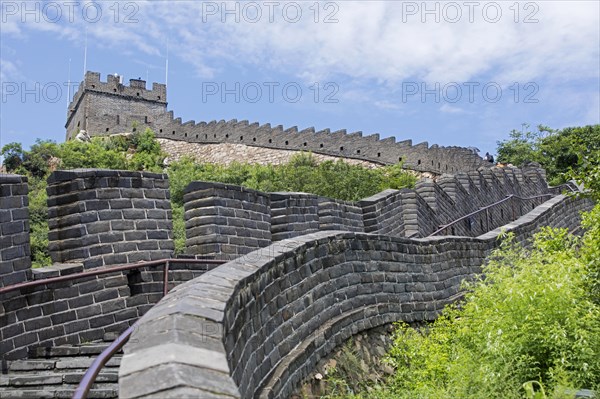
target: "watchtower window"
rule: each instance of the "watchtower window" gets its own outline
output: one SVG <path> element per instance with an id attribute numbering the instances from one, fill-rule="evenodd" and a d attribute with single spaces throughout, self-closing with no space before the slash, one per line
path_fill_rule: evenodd
<path id="1" fill-rule="evenodd" d="M 402 162 L 403 158 L 401 157 L 399 157 L 399 162 Z"/>
<path id="2" fill-rule="evenodd" d="M 205 139 L 207 139 L 207 134 L 205 134 Z"/>
<path id="3" fill-rule="evenodd" d="M 148 121 L 148 116 L 145 116 L 144 119 L 144 120 L 147 125 Z"/>
<path id="4" fill-rule="evenodd" d="M 358 154 L 362 153 L 361 152 L 361 150 L 359 149 L 355 152 Z"/>
<path id="5" fill-rule="evenodd" d="M 160 100 L 161 98 L 161 96 L 157 96 L 157 99 Z"/>
<path id="6" fill-rule="evenodd" d="M 199 137 L 199 135 L 197 133 L 195 137 L 196 137 L 197 140 Z"/>
<path id="7" fill-rule="evenodd" d="M 344 148 L 342 145 L 340 148 L 340 151 L 343 151 L 344 149 Z"/>
<path id="8" fill-rule="evenodd" d="M 243 136 L 240 136 L 240 141 L 243 141 Z"/>
<path id="9" fill-rule="evenodd" d="M 381 153 L 379 151 L 377 154 L 377 157 L 381 157 Z"/>
<path id="10" fill-rule="evenodd" d="M 256 142 L 256 137 L 255 138 L 254 136 L 253 141 Z"/>
<path id="11" fill-rule="evenodd" d="M 229 138 L 229 135 L 227 134 L 224 136 L 227 138 Z"/>
<path id="12" fill-rule="evenodd" d="M 136 93 L 137 96 L 141 96 L 140 95 L 139 91 L 138 93 Z"/>
<path id="13" fill-rule="evenodd" d="M 94 88 L 97 86 L 93 85 L 90 87 Z"/>
<path id="14" fill-rule="evenodd" d="M 307 142 L 304 142 L 303 145 L 305 148 L 307 146 Z"/>
<path id="15" fill-rule="evenodd" d="M 323 148 L 324 146 L 324 145 L 322 142 L 320 145 L 320 148 Z"/>
<path id="16" fill-rule="evenodd" d="M 288 145 L 290 143 L 287 141 L 285 141 L 285 145 Z"/>
<path id="17" fill-rule="evenodd" d="M 186 133 L 185 132 L 184 137 L 188 137 L 188 134 Z"/>
<path id="18" fill-rule="evenodd" d="M 175 131 L 172 131 L 172 135 L 175 135 Z"/>
<path id="19" fill-rule="evenodd" d="M 120 115 L 117 115 L 116 118 L 116 122 L 118 126 L 120 123 Z"/>
<path id="20" fill-rule="evenodd" d="M 419 159 L 417 163 L 419 165 L 421 165 L 421 160 Z"/>
<path id="21" fill-rule="evenodd" d="M 109 128 L 106 128 L 105 131 L 108 132 L 109 130 Z"/>
<path id="22" fill-rule="evenodd" d="M 268 143 L 272 143 L 272 139 L 270 139 L 269 138 Z"/>
<path id="23" fill-rule="evenodd" d="M 132 129 L 133 132 L 136 132 L 137 129 L 134 127 Z"/>
<path id="24" fill-rule="evenodd" d="M 163 131 L 163 129 L 160 129 L 159 132 L 162 133 Z"/>
<path id="25" fill-rule="evenodd" d="M 117 89 L 115 88 L 114 87 L 113 92 L 117 92 Z"/>
<path id="26" fill-rule="evenodd" d="M 80 127 L 80 122 L 82 121 L 78 121 L 77 126 L 78 127 Z"/>
<path id="27" fill-rule="evenodd" d="M 214 138 L 218 137 L 216 136 L 218 135 L 214 134 Z"/>

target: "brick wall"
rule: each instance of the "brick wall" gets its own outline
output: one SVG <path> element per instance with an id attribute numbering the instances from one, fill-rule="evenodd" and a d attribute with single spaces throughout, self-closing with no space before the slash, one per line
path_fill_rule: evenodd
<path id="1" fill-rule="evenodd" d="M 166 86 L 154 83 L 151 89 L 146 89 L 146 82 L 140 79 L 130 80 L 129 86 L 121 84 L 116 76 L 108 75 L 106 82 L 102 82 L 98 72 L 87 72 L 69 107 L 66 125 L 68 139 L 74 136 L 78 129 L 85 129 L 92 135 L 130 132 L 132 123 L 137 121 L 139 130 L 149 127 L 161 138 L 205 144 L 229 143 L 284 150 L 309 151 L 320 154 L 386 164 L 395 164 L 401 161 L 409 169 L 440 174 L 471 170 L 492 166 L 467 148 L 431 146 L 426 142 L 413 145 L 411 140 L 396 141 L 394 137 L 380 138 L 379 133 L 364 137 L 361 132 L 348 133 L 344 130 L 332 132 L 328 129 L 316 131 L 314 127 L 299 129 L 295 126 L 286 129 L 282 127 L 236 120 L 203 122 L 190 121 L 183 123 L 181 118 L 174 118 L 172 111 L 167 112 Z"/>
<path id="2" fill-rule="evenodd" d="M 28 271 L 31 267 L 29 233 L 28 191 L 27 178 L 23 176 L 0 174 L 0 287 L 18 283 L 26 280 Z"/>
<path id="3" fill-rule="evenodd" d="M 315 232 L 319 230 L 319 197 L 313 194 L 301 193 L 270 193 L 271 225 L 272 241 L 277 241 Z"/>
<path id="4" fill-rule="evenodd" d="M 186 226 L 186 247 L 188 253 L 206 256 L 213 256 L 218 255 L 225 259 L 231 259 L 268 245 L 271 241 L 271 217 L 268 194 L 238 186 L 219 183 L 193 182 L 186 188 L 184 196 L 184 203 Z"/>
<path id="5" fill-rule="evenodd" d="M 530 168 L 526 174 L 517 169 L 490 168 L 467 174 L 443 175 L 436 180 L 423 179 L 418 182 L 415 189 L 387 190 L 357 202 L 341 201 L 304 193 L 264 193 L 237 186 L 206 182 L 194 182 L 187 189 L 185 198 L 187 246 L 188 253 L 198 255 L 218 255 L 231 259 L 273 242 L 315 232 L 319 230 L 340 230 L 409 237 L 426 237 L 442 227 L 463 217 L 467 217 L 437 234 L 475 237 L 517 219 L 556 194 L 557 190 L 547 186 L 538 169 Z M 484 212 L 468 215 L 514 194 L 512 199 L 493 206 Z M 548 195 L 540 198 L 520 199 L 539 195 Z"/>
<path id="6" fill-rule="evenodd" d="M 49 250 L 53 261 L 57 263 L 72 262 L 82 262 L 85 268 L 167 258 L 171 256 L 174 248 L 172 237 L 172 216 L 169 193 L 168 175 L 145 172 L 106 170 L 72 170 L 53 172 L 48 179 Z"/>
<path id="7" fill-rule="evenodd" d="M 318 361 L 351 336 L 362 331 L 399 320 L 410 322 L 433 320 L 444 306 L 458 297 L 461 281 L 478 273 L 485 258 L 498 244 L 498 229 L 479 237 L 438 237 L 414 239 L 335 231 L 315 233 L 282 241 L 239 258 L 178 287 L 144 316 L 132 338 L 140 338 L 127 344 L 119 375 L 120 397 L 190 396 L 199 397 L 217 394 L 232 398 L 286 398 L 301 380 L 308 375 Z M 589 200 L 557 196 L 506 227 L 522 242 L 542 225 L 574 228 L 579 225 L 579 212 L 594 206 Z M 200 333 L 183 337 L 179 332 L 183 329 Z M 167 352 L 172 356 L 157 356 Z"/>

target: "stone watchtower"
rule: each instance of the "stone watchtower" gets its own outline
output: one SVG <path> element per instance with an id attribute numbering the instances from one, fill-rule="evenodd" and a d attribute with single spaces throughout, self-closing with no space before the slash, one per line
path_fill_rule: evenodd
<path id="1" fill-rule="evenodd" d="M 84 130 L 91 136 L 131 132 L 133 123 L 137 122 L 141 127 L 153 127 L 156 120 L 167 112 L 166 84 L 153 83 L 151 90 L 146 89 L 146 81 L 139 79 L 130 79 L 129 86 L 122 85 L 119 75 L 107 75 L 107 82 L 100 82 L 100 73 L 92 72 L 87 72 L 84 79 L 69 106 L 66 125 L 66 141 L 74 138 L 80 130 Z"/>

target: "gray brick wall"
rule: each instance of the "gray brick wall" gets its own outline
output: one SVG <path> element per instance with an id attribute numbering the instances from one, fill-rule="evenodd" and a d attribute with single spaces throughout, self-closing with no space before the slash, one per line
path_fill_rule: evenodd
<path id="1" fill-rule="evenodd" d="M 387 190 L 354 203 L 303 193 L 264 193 L 232 185 L 207 182 L 194 182 L 187 188 L 185 197 L 187 248 L 189 254 L 219 256 L 231 259 L 274 242 L 323 230 L 338 230 L 410 237 L 426 237 L 447 224 L 512 195 L 525 198 L 542 194 L 557 195 L 557 190 L 549 188 L 538 169 L 530 168 L 526 174 L 517 169 L 487 168 L 469 174 L 443 175 L 436 181 L 425 179 L 418 182 L 414 190 Z M 445 229 L 439 234 L 475 237 L 519 218 L 551 197 L 547 196 L 539 199 L 525 200 L 514 198 L 465 219 Z M 264 232 L 270 229 L 270 236 Z"/>
<path id="2" fill-rule="evenodd" d="M 25 358 L 29 352 L 42 348 L 66 344 L 75 344 L 101 339 L 107 333 L 121 333 L 136 321 L 162 298 L 162 287 L 163 274 L 160 268 L 144 268 L 125 272 L 118 272 L 79 279 L 73 282 L 56 283 L 0 294 L 0 352 L 2 359 L 7 360 Z M 178 264 L 170 264 L 169 289 L 199 276 L 216 266 L 205 264 Z M 32 269 L 31 280 L 41 280 L 52 277 L 64 276 L 83 271 L 83 264 L 55 264 L 49 267 Z"/>
<path id="3" fill-rule="evenodd" d="M 281 241 L 281 240 L 315 232 L 319 230 L 319 197 L 313 194 L 301 193 L 270 193 L 271 225 L 272 241 Z"/>
<path id="4" fill-rule="evenodd" d="M 461 281 L 477 274 L 484 259 L 498 244 L 499 229 L 476 238 L 462 237 L 440 237 L 409 239 L 370 234 L 333 231 L 315 233 L 278 242 L 230 262 L 178 287 L 142 318 L 131 342 L 127 344 L 119 375 L 121 398 L 187 395 L 201 397 L 216 393 L 233 398 L 286 398 L 299 382 L 312 370 L 316 363 L 349 337 L 361 331 L 399 320 L 410 322 L 434 320 L 444 305 L 458 299 Z M 557 196 L 506 227 L 521 241 L 527 240 L 538 227 L 545 225 L 574 228 L 578 226 L 580 212 L 594 206 L 589 200 Z M 200 333 L 184 337 L 179 333 L 183 329 Z M 170 352 L 170 357 L 148 355 Z"/>
<path id="5" fill-rule="evenodd" d="M 156 130 L 155 120 L 166 113 L 166 85 L 154 83 L 151 89 L 146 89 L 146 82 L 140 79 L 131 79 L 129 86 L 120 83 L 114 75 L 108 75 L 106 83 L 100 80 L 100 74 L 95 72 L 87 72 L 69 107 L 66 125 L 66 139 L 68 140 L 74 137 L 79 130 L 85 130 L 92 135 L 100 135 L 116 133 L 131 132 L 133 121 Z"/>
<path id="6" fill-rule="evenodd" d="M 130 132 L 133 121 L 139 124 L 138 129 L 142 130 L 149 126 L 159 137 L 198 143 L 231 143 L 285 150 L 307 151 L 339 157 L 357 159 L 384 164 L 395 164 L 401 161 L 409 169 L 438 173 L 453 173 L 491 166 L 469 150 L 461 147 L 442 147 L 426 143 L 412 144 L 412 140 L 397 141 L 394 137 L 380 139 L 379 133 L 363 137 L 362 132 L 348 133 L 344 130 L 332 132 L 328 129 L 316 131 L 314 127 L 299 130 L 296 126 L 286 129 L 282 127 L 236 120 L 203 122 L 190 121 L 183 123 L 181 118 L 174 118 L 172 111 L 167 112 L 166 86 L 154 82 L 151 89 L 146 89 L 146 82 L 140 79 L 131 79 L 129 86 L 121 84 L 113 75 L 108 75 L 106 82 L 102 82 L 98 72 L 87 72 L 69 107 L 66 125 L 67 139 L 71 138 L 81 129 L 86 129 L 90 135 Z"/>
<path id="7" fill-rule="evenodd" d="M 53 261 L 57 263 L 72 262 L 82 262 L 85 268 L 167 258 L 172 255 L 174 248 L 172 237 L 172 216 L 167 175 L 144 172 L 105 170 L 73 170 L 53 172 L 48 179 L 49 250 Z"/>
<path id="8" fill-rule="evenodd" d="M 27 178 L 23 176 L 0 174 L 0 287 L 15 284 L 26 280 L 28 271 L 31 267 L 29 229 L 28 194 Z"/>
<path id="9" fill-rule="evenodd" d="M 268 194 L 238 186 L 219 183 L 201 182 L 193 182 L 186 189 L 184 195 L 185 222 L 186 228 L 186 252 L 194 255 L 213 256 L 217 255 L 225 259 L 232 259 L 261 247 L 265 247 L 271 243 L 271 220 L 270 203 Z"/>
<path id="10" fill-rule="evenodd" d="M 364 228 L 362 208 L 353 202 L 333 199 L 323 197 L 319 197 L 318 210 L 319 230 L 340 230 L 356 232 L 365 232 Z"/>

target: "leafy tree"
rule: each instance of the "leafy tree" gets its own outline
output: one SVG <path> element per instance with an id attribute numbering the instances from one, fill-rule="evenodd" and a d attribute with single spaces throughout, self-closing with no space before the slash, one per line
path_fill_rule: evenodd
<path id="1" fill-rule="evenodd" d="M 538 132 L 532 132 L 528 130 L 529 126 L 530 125 L 524 124 L 522 131 L 513 130 L 509 133 L 511 139 L 497 142 L 497 161 L 503 163 L 511 163 L 517 166 L 530 162 L 539 162 L 538 151 L 538 143 L 542 135 L 542 126 L 538 126 Z"/>
<path id="2" fill-rule="evenodd" d="M 98 137 L 93 137 L 90 142 L 82 142 L 75 140 L 68 141 L 62 144 L 59 153 L 61 161 L 61 168 L 65 169 L 88 168 L 127 169 L 127 163 L 126 154 L 113 149 L 107 149 L 106 145 L 103 139 Z"/>
<path id="3" fill-rule="evenodd" d="M 507 162 L 518 166 L 531 161 L 538 162 L 546 170 L 550 184 L 556 185 L 564 182 L 582 173 L 593 172 L 593 167 L 598 164 L 600 157 L 600 125 L 567 128 L 560 130 L 554 130 L 540 125 L 537 132 L 528 132 L 528 125 L 524 125 L 524 130 L 520 131 L 513 130 L 510 135 L 511 139 L 498 142 L 498 161 Z"/>
<path id="4" fill-rule="evenodd" d="M 30 150 L 24 153 L 24 160 L 23 165 L 32 176 L 39 178 L 44 178 L 49 172 L 49 164 L 51 159 L 57 157 L 59 153 L 59 146 L 54 141 L 37 139 L 34 145 L 33 144 Z"/>
<path id="5" fill-rule="evenodd" d="M 3 163 L 6 168 L 7 172 L 14 172 L 22 165 L 24 153 L 22 147 L 20 143 L 13 142 L 5 145 L 1 148 L 0 154 L 3 158 Z"/>

